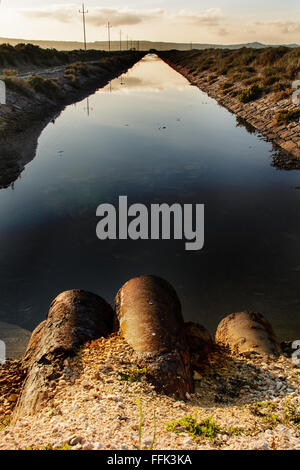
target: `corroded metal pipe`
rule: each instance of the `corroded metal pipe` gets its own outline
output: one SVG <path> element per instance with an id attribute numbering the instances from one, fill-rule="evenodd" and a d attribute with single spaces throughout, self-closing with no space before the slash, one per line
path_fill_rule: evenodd
<path id="1" fill-rule="evenodd" d="M 14 422 L 20 417 L 26 415 L 32 415 L 39 411 L 49 397 L 49 389 L 52 381 L 57 379 L 61 375 L 64 359 L 75 354 L 78 347 L 88 341 L 107 335 L 112 331 L 114 314 L 112 309 L 106 301 L 97 295 L 80 290 L 71 290 L 62 293 L 52 302 L 46 320 L 39 325 L 34 331 L 23 358 L 23 364 L 27 369 L 27 374 L 13 417 Z"/>
<path id="2" fill-rule="evenodd" d="M 180 301 L 174 289 L 164 280 L 156 276 L 144 275 L 127 281 L 117 294 L 115 301 L 115 309 L 119 323 L 121 333 L 136 353 L 140 364 L 146 365 L 148 377 L 159 391 L 184 398 L 186 393 L 193 391 L 193 383 L 189 349 L 186 339 Z"/>
<path id="3" fill-rule="evenodd" d="M 231 314 L 224 318 L 220 323 L 217 329 L 216 336 L 216 342 L 229 348 L 234 353 L 240 354 L 241 353 L 256 352 L 260 354 L 275 355 L 280 355 L 280 346 L 271 325 L 260 313 L 250 312 L 240 312 Z"/>

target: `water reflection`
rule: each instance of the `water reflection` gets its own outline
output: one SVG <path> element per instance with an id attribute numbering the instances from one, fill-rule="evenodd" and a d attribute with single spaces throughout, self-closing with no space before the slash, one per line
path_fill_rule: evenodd
<path id="1" fill-rule="evenodd" d="M 89 96 L 86 100 L 86 107 L 84 109 L 86 112 L 88 117 L 90 116 L 90 112 L 94 111 L 93 110 L 93 109 L 94 108 L 90 107 L 89 98 Z"/>
<path id="2" fill-rule="evenodd" d="M 11 187 L 14 188 L 14 182 L 21 177 L 21 174 L 28 163 L 33 160 L 36 154 L 39 136 L 49 121 L 48 120 L 33 125 L 31 128 L 23 132 L 19 132 L 16 136 L 12 136 L 1 141 L 0 152 L 0 189 Z"/>
<path id="3" fill-rule="evenodd" d="M 118 78 L 113 80 L 105 87 L 100 91 L 104 93 L 123 93 L 127 94 L 132 91 L 145 93 L 146 91 L 153 92 L 160 92 L 172 89 L 180 91 L 185 89 L 188 82 L 180 75 L 175 73 L 172 69 L 168 67 L 156 56 L 150 57 L 147 54 L 134 68 L 134 72 L 128 71 L 130 72 Z M 161 78 L 163 74 L 163 81 Z"/>

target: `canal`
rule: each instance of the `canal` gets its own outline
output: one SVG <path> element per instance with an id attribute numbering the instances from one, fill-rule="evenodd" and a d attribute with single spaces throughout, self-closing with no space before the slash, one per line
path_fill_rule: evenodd
<path id="1" fill-rule="evenodd" d="M 175 287 L 181 300 L 185 319 L 200 322 L 214 332 L 218 323 L 226 314 L 247 309 L 261 312 L 270 320 L 281 339 L 300 339 L 300 211 L 300 173 L 296 171 L 282 171 L 271 167 L 273 151 L 271 144 L 237 124 L 235 117 L 155 56 L 148 55 L 126 73 L 81 102 L 67 107 L 56 120 L 45 128 L 39 137 L 36 154 L 13 185 L 0 190 L 1 243 L 0 262 L 0 286 L 1 292 L 0 321 L 31 330 L 46 317 L 51 300 L 62 291 L 78 287 L 97 293 L 112 303 L 117 291 L 125 281 L 140 274 L 155 274 L 166 279 Z M 114 240 L 100 241 L 96 236 L 96 207 L 106 202 L 118 205 L 119 195 L 127 195 L 129 204 L 140 202 L 148 206 L 155 203 L 205 204 L 205 245 L 201 251 L 186 251 L 183 240 Z"/>

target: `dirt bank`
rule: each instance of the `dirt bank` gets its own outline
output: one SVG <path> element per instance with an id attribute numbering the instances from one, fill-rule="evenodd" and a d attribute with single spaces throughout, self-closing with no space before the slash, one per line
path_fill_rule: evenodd
<path id="1" fill-rule="evenodd" d="M 182 52 L 176 51 L 158 52 L 159 56 L 169 65 L 188 79 L 192 84 L 197 86 L 233 113 L 238 117 L 238 125 L 245 125 L 250 132 L 257 131 L 274 144 L 275 149 L 282 150 L 273 158 L 273 165 L 279 168 L 286 169 L 300 168 L 300 107 L 292 102 L 292 83 L 299 73 L 297 68 L 299 49 L 292 51 L 287 48 L 278 48 L 279 50 L 252 51 L 245 48 L 239 51 L 188 51 Z"/>
<path id="2" fill-rule="evenodd" d="M 93 93 L 98 89 L 106 85 L 109 81 L 125 72 L 143 57 L 143 53 L 133 52 L 124 52 L 122 53 L 101 54 L 101 58 L 95 61 L 85 62 L 77 62 L 67 65 L 60 65 L 53 67 L 35 70 L 36 75 L 32 75 L 33 71 L 18 71 L 7 69 L 3 78 L 6 83 L 6 105 L 0 105 L 0 188 L 10 187 L 20 176 L 26 164 L 33 160 L 36 154 L 38 138 L 43 130 L 50 122 L 55 120 L 67 105 L 77 102 Z"/>
<path id="3" fill-rule="evenodd" d="M 42 48 L 36 45 L 20 43 L 13 46 L 4 42 L 4 44 L 0 44 L 0 69 L 2 74 L 4 69 L 16 69 L 19 71 L 24 71 L 49 67 L 53 67 L 61 65 L 65 65 L 77 61 L 87 61 L 98 60 L 105 56 L 106 52 L 102 51 L 90 50 L 85 51 L 83 50 L 59 51 L 53 48 Z"/>
<path id="4" fill-rule="evenodd" d="M 18 71 L 7 69 L 2 77 L 6 84 L 6 104 L 0 106 L 0 137 L 3 142 L 11 136 L 30 128 L 36 124 L 48 119 L 48 122 L 63 110 L 65 106 L 80 100 L 102 87 L 115 77 L 125 72 L 143 57 L 143 53 L 132 51 L 128 52 L 104 54 L 100 59 L 91 61 L 78 61 L 72 64 L 55 67 L 51 69 L 43 69 L 34 75 L 19 75 Z"/>
<path id="5" fill-rule="evenodd" d="M 18 362 L 8 363 L 0 368 L 1 389 L 0 407 L 3 425 L 0 431 L 0 449 L 21 449 L 66 448 L 75 450 L 84 449 L 137 449 L 139 445 L 139 409 L 136 398 L 140 401 L 143 413 L 141 447 L 145 449 L 151 446 L 154 430 L 154 410 L 156 425 L 156 435 L 154 449 L 248 449 L 253 450 L 300 449 L 299 414 L 300 396 L 299 367 L 294 365 L 289 357 L 281 356 L 277 359 L 256 355 L 248 357 L 231 355 L 227 350 L 220 350 L 210 353 L 202 364 L 202 370 L 194 373 L 196 393 L 188 395 L 183 401 L 157 393 L 147 380 L 144 371 L 137 367 L 135 353 L 119 335 L 114 334 L 84 345 L 73 359 L 65 362 L 60 377 L 52 382 L 47 403 L 42 411 L 33 417 L 24 417 L 15 424 L 9 426 L 9 417 L 19 393 L 22 374 Z M 194 419 L 204 425 L 203 432 L 194 435 L 189 424 Z"/>

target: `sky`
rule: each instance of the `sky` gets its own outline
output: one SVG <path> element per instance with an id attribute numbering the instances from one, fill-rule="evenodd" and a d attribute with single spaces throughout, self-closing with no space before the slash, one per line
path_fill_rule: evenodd
<path id="1" fill-rule="evenodd" d="M 300 0 L 184 0 L 141 0 L 137 1 L 105 0 L 86 0 L 85 5 L 89 12 L 86 16 L 87 28 L 87 38 L 89 42 L 107 40 L 106 22 L 111 21 L 111 40 L 118 40 L 121 29 L 124 40 L 128 36 L 133 39 L 159 41 L 225 44 L 233 44 L 257 41 L 268 44 L 281 44 L 300 43 Z M 82 41 L 82 16 L 79 12 L 83 2 L 60 0 L 52 2 L 48 0 L 2 0 L 0 6 L 0 37 L 33 39 Z"/>

